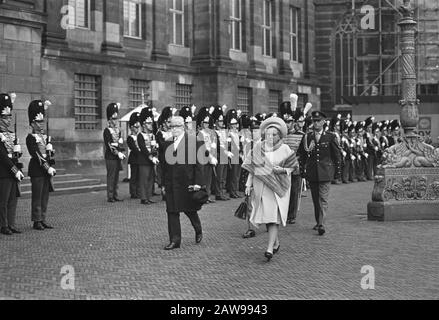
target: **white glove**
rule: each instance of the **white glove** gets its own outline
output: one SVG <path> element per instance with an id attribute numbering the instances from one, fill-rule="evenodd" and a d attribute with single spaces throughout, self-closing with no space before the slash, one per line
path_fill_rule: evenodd
<path id="1" fill-rule="evenodd" d="M 152 161 L 156 166 L 159 162 L 158 158 L 154 157 L 153 156 Z"/>
<path id="2" fill-rule="evenodd" d="M 380 149 L 377 147 L 375 147 L 375 151 L 378 151 Z"/>
<path id="3" fill-rule="evenodd" d="M 214 142 L 212 143 L 211 144 L 211 149 L 216 149 L 217 148 L 217 144 Z"/>
<path id="4" fill-rule="evenodd" d="M 343 157 L 345 158 L 347 154 L 345 151 L 342 151 Z"/>
<path id="5" fill-rule="evenodd" d="M 385 143 L 382 143 L 382 147 L 385 147 Z"/>
<path id="6" fill-rule="evenodd" d="M 48 170 L 48 174 L 53 177 L 54 176 L 56 175 L 56 170 L 54 168 L 50 167 Z"/>
<path id="7" fill-rule="evenodd" d="M 233 158 L 234 156 L 235 155 L 231 152 L 227 152 L 227 155 L 229 158 Z"/>
<path id="8" fill-rule="evenodd" d="M 53 145 L 50 143 L 46 145 L 46 151 L 52 152 L 53 150 Z"/>
<path id="9" fill-rule="evenodd" d="M 151 141 L 151 146 L 154 147 L 157 145 L 157 142 L 154 140 Z"/>
<path id="10" fill-rule="evenodd" d="M 350 144 L 350 147 L 353 148 L 354 146 L 354 144 Z"/>
<path id="11" fill-rule="evenodd" d="M 367 144 L 363 144 L 363 147 L 366 148 L 367 148 Z"/>
<path id="12" fill-rule="evenodd" d="M 361 161 L 361 156 L 359 156 L 361 155 L 357 156 L 357 159 Z"/>
<path id="13" fill-rule="evenodd" d="M 369 156 L 366 152 L 365 155 L 366 160 Z"/>
<path id="14" fill-rule="evenodd" d="M 118 141 L 119 144 L 123 144 L 123 138 L 120 138 Z"/>
<path id="15" fill-rule="evenodd" d="M 20 171 L 18 171 L 15 176 L 18 181 L 20 181 L 24 179 L 24 176 L 22 172 Z"/>
<path id="16" fill-rule="evenodd" d="M 120 160 L 124 160 L 126 157 L 123 153 L 119 152 L 118 155 L 118 156 Z"/>
<path id="17" fill-rule="evenodd" d="M 356 159 L 355 156 L 351 155 L 351 160 L 354 161 Z"/>
<path id="18" fill-rule="evenodd" d="M 213 164 L 211 165 L 216 166 L 218 164 L 218 160 L 214 157 L 213 156 L 210 160 L 210 164 Z"/>
<path id="19" fill-rule="evenodd" d="M 18 143 L 17 145 L 14 145 L 13 152 L 16 153 L 22 153 L 21 147 Z"/>

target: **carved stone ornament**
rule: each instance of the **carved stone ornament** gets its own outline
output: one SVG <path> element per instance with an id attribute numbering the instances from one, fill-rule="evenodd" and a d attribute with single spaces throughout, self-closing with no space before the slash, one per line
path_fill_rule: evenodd
<path id="1" fill-rule="evenodd" d="M 420 136 L 411 136 L 407 137 L 403 137 L 401 142 L 394 145 L 386 150 L 383 155 L 383 161 L 379 168 L 397 168 L 430 167 L 439 167 L 439 149 L 423 142 Z"/>

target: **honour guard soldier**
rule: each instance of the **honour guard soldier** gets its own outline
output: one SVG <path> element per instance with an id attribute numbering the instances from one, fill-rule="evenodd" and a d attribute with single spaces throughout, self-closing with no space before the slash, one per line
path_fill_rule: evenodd
<path id="1" fill-rule="evenodd" d="M 107 174 L 107 198 L 109 203 L 124 201 L 118 198 L 118 192 L 119 172 L 122 171 L 122 162 L 126 157 L 124 152 L 122 135 L 118 123 L 120 104 L 118 103 L 111 103 L 107 106 L 106 113 L 107 113 L 108 127 L 104 131 L 103 135 L 104 139 L 105 155 Z"/>
<path id="2" fill-rule="evenodd" d="M 172 134 L 170 126 L 170 120 L 177 110 L 170 106 L 166 106 L 162 111 L 158 119 L 157 124 L 158 129 L 156 134 L 156 138 L 158 145 L 159 160 L 159 164 L 157 168 L 158 183 L 162 188 L 163 184 L 162 178 L 163 174 L 163 167 L 165 154 L 164 145 L 166 141 L 172 140 Z M 163 194 L 161 199 L 165 200 L 165 196 Z"/>
<path id="3" fill-rule="evenodd" d="M 334 169 L 337 173 L 336 177 L 339 177 L 341 173 L 340 162 L 341 164 L 340 151 L 335 135 L 331 133 L 325 133 L 323 129 L 326 116 L 321 112 L 315 110 L 312 114 L 314 132 L 306 134 L 303 138 L 298 151 L 299 158 L 302 163 L 303 173 L 309 182 L 314 206 L 315 218 L 317 223 L 313 230 L 318 230 L 319 235 L 325 234 L 324 221 L 327 214 L 329 193 L 331 182 L 334 176 Z"/>
<path id="4" fill-rule="evenodd" d="M 216 194 L 216 200 L 224 201 L 231 199 L 225 194 L 227 174 L 228 161 L 233 155 L 228 150 L 227 134 L 227 130 L 225 128 L 224 117 L 224 113 L 227 107 L 216 106 L 213 110 L 212 115 L 214 120 L 216 136 L 216 141 L 218 158 L 219 162 L 216 168 L 215 190 Z"/>
<path id="5" fill-rule="evenodd" d="M 127 139 L 127 143 L 130 153 L 128 159 L 128 163 L 130 166 L 130 170 L 131 174 L 130 177 L 129 188 L 130 194 L 132 199 L 139 199 L 140 197 L 139 165 L 138 162 L 140 151 L 137 141 L 137 138 L 140 131 L 140 123 L 139 121 L 140 113 L 134 112 L 131 116 L 129 120 L 129 125 L 131 132 Z"/>
<path id="6" fill-rule="evenodd" d="M 148 205 L 155 202 L 151 200 L 153 193 L 153 188 L 155 179 L 154 176 L 154 166 L 159 164 L 158 146 L 153 132 L 154 124 L 154 115 L 151 107 L 144 107 L 141 111 L 139 121 L 142 126 L 142 131 L 138 135 L 138 144 L 140 151 L 138 160 L 139 166 L 139 176 L 141 199 L 141 204 Z"/>
<path id="7" fill-rule="evenodd" d="M 206 190 L 209 196 L 207 203 L 213 203 L 217 201 L 213 198 L 211 198 L 212 190 L 212 180 L 216 175 L 216 169 L 215 167 L 218 163 L 217 155 L 216 136 L 215 132 L 212 130 L 213 126 L 213 122 L 211 116 L 209 107 L 202 107 L 199 111 L 196 117 L 197 127 L 199 128 L 199 132 L 197 136 L 197 141 L 203 141 L 207 152 L 208 162 L 202 165 L 206 186 Z"/>
<path id="8" fill-rule="evenodd" d="M 389 147 L 388 132 L 389 124 L 390 124 L 389 120 L 385 120 L 381 122 L 381 127 L 380 142 L 381 148 L 383 152 Z"/>
<path id="9" fill-rule="evenodd" d="M 196 129 L 193 124 L 194 118 L 191 108 L 187 107 L 189 106 L 184 106 L 179 112 L 179 116 L 180 116 L 184 119 L 185 123 L 185 129 L 188 134 L 195 135 L 196 133 Z"/>
<path id="10" fill-rule="evenodd" d="M 17 197 L 19 194 L 19 183 L 24 177 L 22 171 L 23 165 L 19 163 L 19 159 L 22 155 L 20 146 L 18 142 L 15 121 L 15 132 L 10 132 L 10 128 L 12 120 L 12 115 L 13 103 L 16 97 L 14 93 L 10 94 L 1 93 L 0 96 L 0 228 L 0 232 L 5 235 L 11 235 L 14 233 L 22 233 L 17 228 L 15 224 L 17 201 Z"/>
<path id="11" fill-rule="evenodd" d="M 52 104 L 48 101 L 35 100 L 30 103 L 28 110 L 29 123 L 32 128 L 32 134 L 27 135 L 26 142 L 27 148 L 31 158 L 29 164 L 28 173 L 31 179 L 32 189 L 32 201 L 31 208 L 33 228 L 37 230 L 51 229 L 53 228 L 46 220 L 49 196 L 49 192 L 53 191 L 52 178 L 56 175 L 56 171 L 53 166 L 55 162 L 53 158 L 54 151 L 48 133 L 44 134 L 44 125 L 47 108 Z"/>
<path id="12" fill-rule="evenodd" d="M 352 163 L 352 149 L 354 149 L 350 146 L 349 129 L 350 122 L 347 118 L 346 120 L 340 122 L 340 129 L 341 133 L 340 144 L 342 155 L 341 153 L 342 159 L 342 183 L 346 184 L 350 182 L 349 179 L 349 172 L 351 171 Z"/>
<path id="13" fill-rule="evenodd" d="M 368 154 L 365 171 L 367 180 L 373 180 L 373 165 L 375 161 L 376 156 L 376 152 L 375 147 L 373 143 L 373 140 L 372 125 L 375 119 L 374 117 L 369 117 L 365 120 L 364 131 L 364 142 L 363 147 L 365 148 L 365 152 Z"/>
<path id="14" fill-rule="evenodd" d="M 373 165 L 373 176 L 374 178 L 377 171 L 377 167 L 381 159 L 381 158 L 383 151 L 381 147 L 380 139 L 381 129 L 381 122 L 374 122 L 372 125 L 372 142 L 374 150 Z"/>
<path id="15" fill-rule="evenodd" d="M 242 148 L 242 144 L 240 139 L 238 127 L 238 112 L 234 109 L 230 109 L 227 113 L 225 119 L 228 132 L 227 140 L 228 152 L 232 155 L 229 159 L 227 178 L 228 186 L 228 190 L 231 198 L 242 198 L 239 194 L 239 179 L 241 171 L 241 167 L 240 160 L 243 152 Z"/>
<path id="16" fill-rule="evenodd" d="M 328 128 L 329 132 L 333 133 L 336 137 L 337 138 L 337 142 L 340 148 L 340 155 L 343 160 L 342 153 L 343 153 L 341 146 L 341 138 L 340 127 L 342 114 L 337 114 L 337 116 L 332 118 L 329 122 Z M 335 176 L 331 182 L 333 184 L 337 184 L 335 185 L 341 184 L 341 176 L 337 179 Z M 342 161 L 341 165 L 343 165 L 343 161 Z"/>
<path id="17" fill-rule="evenodd" d="M 364 141 L 364 121 L 363 123 L 362 121 L 357 123 L 355 129 L 356 133 L 355 148 L 355 152 L 357 156 L 356 165 L 356 176 L 359 182 L 361 181 L 362 182 L 367 181 L 365 175 L 365 168 L 367 164 L 368 153 L 365 150 L 366 146 L 367 146 Z"/>
<path id="18" fill-rule="evenodd" d="M 348 134 L 349 152 L 350 156 L 348 160 L 350 164 L 349 169 L 349 182 L 356 182 L 356 174 L 357 170 L 356 167 L 357 163 L 356 142 L 356 134 L 355 130 L 356 122 L 353 123 L 348 126 Z"/>
<path id="19" fill-rule="evenodd" d="M 399 140 L 400 138 L 400 127 L 399 120 L 395 119 L 390 124 L 390 134 L 388 137 L 389 143 L 389 147 L 390 147 L 400 142 Z"/>
<path id="20" fill-rule="evenodd" d="M 279 113 L 282 119 L 285 121 L 288 131 L 287 135 L 284 140 L 284 143 L 288 145 L 293 152 L 297 154 L 300 143 L 303 138 L 304 134 L 303 132 L 295 130 L 295 121 L 304 120 L 304 115 L 297 107 L 298 96 L 295 94 L 290 94 L 290 101 L 282 102 L 279 107 Z M 291 181 L 290 200 L 287 220 L 287 224 L 295 224 L 299 207 L 299 203 L 301 195 L 302 181 L 299 167 L 291 173 Z"/>

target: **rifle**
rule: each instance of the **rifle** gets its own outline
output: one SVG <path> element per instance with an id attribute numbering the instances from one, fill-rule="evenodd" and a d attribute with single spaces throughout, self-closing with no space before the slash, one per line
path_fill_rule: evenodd
<path id="1" fill-rule="evenodd" d="M 49 118 L 47 115 L 46 126 L 46 134 L 47 138 L 46 145 L 46 151 L 47 161 L 50 167 L 54 166 L 55 164 L 55 160 L 53 159 L 54 155 L 54 152 L 53 147 L 51 143 L 51 137 L 49 134 Z M 50 177 L 49 190 L 49 192 L 53 192 L 55 191 L 53 181 L 53 177 Z M 50 146 L 48 149 L 47 146 Z M 55 174 L 53 175 L 56 175 L 56 171 Z"/>
<path id="2" fill-rule="evenodd" d="M 22 155 L 21 146 L 19 145 L 19 141 L 17 133 L 17 115 L 15 115 L 14 133 L 15 135 L 14 142 L 13 157 L 13 161 L 16 167 L 20 170 L 24 169 L 23 168 L 23 164 L 19 162 L 19 158 L 20 159 Z"/>

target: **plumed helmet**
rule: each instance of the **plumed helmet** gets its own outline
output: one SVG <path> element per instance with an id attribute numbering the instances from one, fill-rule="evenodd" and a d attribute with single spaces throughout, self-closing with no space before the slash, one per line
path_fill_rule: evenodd
<path id="1" fill-rule="evenodd" d="M 334 132 L 337 125 L 341 125 L 341 121 L 342 115 L 340 114 L 336 114 L 338 115 L 333 116 L 330 121 L 329 130 Z"/>
<path id="2" fill-rule="evenodd" d="M 173 110 L 174 108 L 170 106 L 165 106 L 167 107 L 164 107 L 158 119 L 158 125 L 160 126 L 169 119 L 172 118 L 173 114 Z"/>
<path id="3" fill-rule="evenodd" d="M 113 119 L 117 119 L 119 117 L 120 103 L 111 103 L 106 107 L 107 120 Z"/>
<path id="4" fill-rule="evenodd" d="M 139 112 L 135 112 L 131 114 L 129 121 L 129 126 L 133 126 L 137 123 L 140 123 L 140 114 Z"/>
<path id="5" fill-rule="evenodd" d="M 374 122 L 372 125 L 372 132 L 374 132 L 378 129 L 379 131 L 381 128 L 381 122 Z"/>
<path id="6" fill-rule="evenodd" d="M 292 105 L 290 101 L 283 101 L 279 106 L 279 115 L 284 121 L 293 120 L 293 117 L 296 110 L 293 113 L 291 106 L 292 108 Z"/>
<path id="7" fill-rule="evenodd" d="M 247 114 L 243 114 L 239 119 L 239 128 L 240 130 L 245 129 L 250 129 L 252 125 L 252 122 L 251 117 Z"/>
<path id="8" fill-rule="evenodd" d="M 375 120 L 376 119 L 372 116 L 368 117 L 365 121 L 365 122 L 364 126 L 367 127 L 371 126 Z"/>
<path id="9" fill-rule="evenodd" d="M 214 122 L 221 121 L 221 120 L 224 121 L 224 114 L 223 107 L 222 107 L 218 105 L 216 106 L 215 106 L 212 113 L 212 117 L 214 121 Z"/>
<path id="10" fill-rule="evenodd" d="M 226 114 L 225 118 L 225 122 L 228 129 L 232 124 L 238 124 L 238 114 L 236 109 L 229 109 Z"/>
<path id="11" fill-rule="evenodd" d="M 364 125 L 365 123 L 364 121 L 361 121 L 357 122 L 357 123 L 355 127 L 355 131 L 358 132 L 364 129 Z"/>
<path id="12" fill-rule="evenodd" d="M 141 110 L 139 118 L 139 121 L 142 125 L 144 122 L 153 123 L 154 123 L 154 117 L 153 108 L 148 106 L 146 106 Z"/>
<path id="13" fill-rule="evenodd" d="M 29 124 L 30 124 L 34 121 L 43 121 L 45 118 L 45 112 L 50 104 L 48 102 L 44 103 L 43 101 L 39 100 L 34 100 L 29 104 L 28 108 L 28 112 Z"/>
<path id="14" fill-rule="evenodd" d="M 213 121 L 211 116 L 209 112 L 209 107 L 203 107 L 201 108 L 200 108 L 196 116 L 196 122 L 198 127 L 202 127 L 202 123 L 207 122 L 205 123 L 209 123 L 209 127 L 212 127 L 213 125 Z"/>
<path id="15" fill-rule="evenodd" d="M 400 123 L 398 119 L 394 119 L 396 120 L 392 120 L 392 122 L 390 124 L 390 129 L 393 131 L 398 130 L 400 127 Z"/>
<path id="16" fill-rule="evenodd" d="M 12 111 L 13 107 L 13 100 L 14 94 L 8 95 L 10 94 L 3 93 L 1 94 L 0 95 L 0 115 L 10 115 Z"/>
<path id="17" fill-rule="evenodd" d="M 179 116 L 183 117 L 185 123 L 192 122 L 193 120 L 193 116 L 191 108 L 189 106 L 185 106 L 181 108 L 179 112 Z"/>

